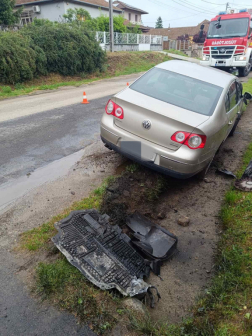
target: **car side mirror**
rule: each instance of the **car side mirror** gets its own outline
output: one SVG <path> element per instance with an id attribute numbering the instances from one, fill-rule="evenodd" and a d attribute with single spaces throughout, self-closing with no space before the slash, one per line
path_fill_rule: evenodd
<path id="1" fill-rule="evenodd" d="M 251 100 L 252 98 L 252 94 L 251 94 L 247 92 L 244 93 L 244 98 L 247 100 Z"/>
<path id="2" fill-rule="evenodd" d="M 248 100 L 251 100 L 252 99 L 252 95 L 250 93 L 246 92 L 245 91 L 243 98 L 245 104 L 248 105 Z"/>

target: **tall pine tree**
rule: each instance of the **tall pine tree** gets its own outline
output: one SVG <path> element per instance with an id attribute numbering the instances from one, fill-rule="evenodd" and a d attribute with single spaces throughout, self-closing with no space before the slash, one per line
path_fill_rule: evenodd
<path id="1" fill-rule="evenodd" d="M 155 28 L 163 28 L 163 22 L 161 17 L 160 16 L 157 20 Z"/>
<path id="2" fill-rule="evenodd" d="M 15 0 L 0 0 L 0 24 L 5 25 L 12 25 L 19 22 L 21 11 L 22 13 L 22 8 L 20 8 L 15 11 L 14 12 Z"/>

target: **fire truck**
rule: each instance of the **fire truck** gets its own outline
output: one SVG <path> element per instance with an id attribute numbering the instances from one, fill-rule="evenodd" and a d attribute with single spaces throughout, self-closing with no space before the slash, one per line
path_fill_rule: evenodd
<path id="1" fill-rule="evenodd" d="M 231 9 L 226 12 L 220 12 L 216 17 L 211 20 L 204 45 L 203 50 L 203 57 L 201 61 L 201 65 L 206 65 L 233 72 L 235 69 L 238 75 L 242 77 L 247 76 L 251 70 L 252 66 L 252 11 L 247 9 L 237 10 Z M 204 27 L 203 25 L 200 30 L 203 31 Z"/>

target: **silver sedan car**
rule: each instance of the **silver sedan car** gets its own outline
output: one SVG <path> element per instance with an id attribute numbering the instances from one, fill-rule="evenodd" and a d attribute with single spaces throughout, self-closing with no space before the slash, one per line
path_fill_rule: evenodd
<path id="1" fill-rule="evenodd" d="M 180 179 L 187 178 L 199 173 L 205 174 L 217 151 L 228 136 L 233 133 L 239 121 L 243 105 L 242 86 L 235 76 L 215 69 L 183 61 L 174 60 L 157 65 L 138 79 L 131 85 L 111 98 L 108 102 L 101 123 L 101 138 L 107 147 L 114 150 L 131 159 L 151 168 Z"/>

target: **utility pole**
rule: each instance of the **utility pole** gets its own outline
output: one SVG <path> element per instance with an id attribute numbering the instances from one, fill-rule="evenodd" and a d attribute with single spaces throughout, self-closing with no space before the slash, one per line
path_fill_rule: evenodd
<path id="1" fill-rule="evenodd" d="M 110 51 L 113 52 L 114 52 L 114 35 L 113 18 L 113 0 L 109 0 L 109 10 L 110 32 Z"/>

